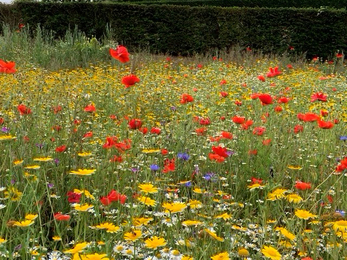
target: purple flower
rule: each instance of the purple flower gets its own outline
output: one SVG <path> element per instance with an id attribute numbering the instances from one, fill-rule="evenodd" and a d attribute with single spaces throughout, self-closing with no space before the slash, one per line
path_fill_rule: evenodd
<path id="1" fill-rule="evenodd" d="M 132 166 L 131 171 L 135 173 L 139 171 L 139 168 L 137 167 L 133 167 Z"/>
<path id="2" fill-rule="evenodd" d="M 189 160 L 190 156 L 186 153 L 178 153 L 177 157 L 180 159 L 184 160 L 185 161 Z"/>
<path id="3" fill-rule="evenodd" d="M 59 159 L 55 158 L 57 159 L 54 159 L 54 163 L 56 164 L 56 167 L 59 163 Z"/>
<path id="4" fill-rule="evenodd" d="M 43 143 L 39 143 L 35 144 L 37 148 L 42 149 L 44 145 Z"/>
<path id="5" fill-rule="evenodd" d="M 347 140 L 347 136 L 340 136 L 340 138 L 338 139 L 345 141 Z"/>
<path id="6" fill-rule="evenodd" d="M 153 165 L 150 165 L 150 169 L 153 171 L 157 171 L 161 168 L 157 165 L 155 164 L 151 164 Z"/>
<path id="7" fill-rule="evenodd" d="M 54 184 L 52 183 L 47 183 L 47 187 L 49 188 L 53 188 L 54 186 Z"/>
<path id="8" fill-rule="evenodd" d="M 7 133 L 11 130 L 10 129 L 6 127 L 2 127 L 1 130 L 2 132 Z"/>

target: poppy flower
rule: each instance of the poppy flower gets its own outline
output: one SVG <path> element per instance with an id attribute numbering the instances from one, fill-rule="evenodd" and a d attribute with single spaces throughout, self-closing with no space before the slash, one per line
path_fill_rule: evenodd
<path id="1" fill-rule="evenodd" d="M 87 105 L 84 109 L 85 112 L 90 112 L 91 113 L 96 111 L 96 109 L 94 105 L 92 104 Z"/>
<path id="2" fill-rule="evenodd" d="M 280 106 L 276 106 L 274 109 L 275 112 L 282 112 L 283 110 L 284 109 Z"/>
<path id="3" fill-rule="evenodd" d="M 300 181 L 296 181 L 295 185 L 294 186 L 296 189 L 303 190 L 311 189 L 311 183 L 304 182 Z"/>
<path id="4" fill-rule="evenodd" d="M 172 171 L 176 170 L 175 169 L 175 159 L 170 159 L 172 160 L 166 159 L 164 161 L 164 167 L 162 172 L 165 173 Z"/>
<path id="5" fill-rule="evenodd" d="M 110 204 L 115 201 L 115 202 L 119 201 L 122 204 L 124 204 L 127 198 L 127 196 L 117 192 L 118 191 L 113 190 L 112 189 L 106 197 L 101 197 L 100 200 L 101 203 L 106 206 Z"/>
<path id="6" fill-rule="evenodd" d="M 55 114 L 59 113 L 62 109 L 63 108 L 59 105 L 54 107 L 53 106 L 53 110 L 54 114 Z"/>
<path id="7" fill-rule="evenodd" d="M 227 139 L 232 139 L 233 137 L 233 136 L 230 132 L 222 131 L 221 133 L 221 137 Z"/>
<path id="8" fill-rule="evenodd" d="M 222 79 L 219 84 L 222 85 L 226 84 L 228 82 L 224 79 Z"/>
<path id="9" fill-rule="evenodd" d="M 23 104 L 21 104 L 17 106 L 17 110 L 19 111 L 20 115 L 27 115 L 32 113 L 31 109 L 30 109 Z"/>
<path id="10" fill-rule="evenodd" d="M 314 93 L 311 97 L 311 100 L 309 101 L 313 102 L 317 100 L 319 101 L 326 102 L 327 100 L 327 95 L 325 95 L 325 94 L 321 92 L 316 92 L 318 93 Z"/>
<path id="11" fill-rule="evenodd" d="M 277 65 L 275 68 L 270 67 L 269 70 L 268 74 L 267 72 L 267 77 L 269 78 L 278 76 L 279 75 L 283 73 L 278 69 Z"/>
<path id="12" fill-rule="evenodd" d="M 134 85 L 139 82 L 140 82 L 140 79 L 136 76 L 132 74 L 131 75 L 125 76 L 122 78 L 121 83 L 125 85 L 126 89 L 127 88 Z"/>
<path id="13" fill-rule="evenodd" d="M 223 91 L 220 92 L 221 97 L 227 97 L 228 95 L 228 93 Z"/>
<path id="14" fill-rule="evenodd" d="M 54 219 L 55 219 L 59 221 L 69 221 L 71 217 L 69 216 L 71 215 L 63 214 L 60 212 L 54 214 Z"/>
<path id="15" fill-rule="evenodd" d="M 255 127 L 253 131 L 253 134 L 256 135 L 260 136 L 264 134 L 265 130 L 266 130 L 265 127 Z"/>
<path id="16" fill-rule="evenodd" d="M 201 125 L 210 125 L 211 122 L 209 118 L 200 118 L 199 123 Z"/>
<path id="17" fill-rule="evenodd" d="M 8 62 L 3 61 L 5 60 L 0 59 L 0 73 L 2 73 L 11 74 L 16 72 L 15 66 L 15 62 L 12 61 Z"/>
<path id="18" fill-rule="evenodd" d="M 127 48 L 121 45 L 120 45 L 115 49 L 110 48 L 109 51 L 111 56 L 116 59 L 122 63 L 125 63 L 129 61 L 130 60 L 129 55 Z"/>
<path id="19" fill-rule="evenodd" d="M 310 122 L 317 121 L 320 117 L 320 116 L 316 114 L 311 112 L 307 112 L 306 114 L 298 113 L 297 116 L 299 120 L 306 122 Z"/>
<path id="20" fill-rule="evenodd" d="M 209 154 L 208 156 L 210 160 L 213 160 L 219 162 L 223 162 L 225 159 L 225 157 L 219 155 L 214 153 L 209 153 Z"/>
<path id="21" fill-rule="evenodd" d="M 234 103 L 235 105 L 240 106 L 242 105 L 242 101 L 236 100 Z"/>
<path id="22" fill-rule="evenodd" d="M 236 116 L 235 115 L 232 119 L 233 122 L 237 124 L 243 124 L 245 121 L 245 117 Z"/>
<path id="23" fill-rule="evenodd" d="M 323 129 L 331 129 L 334 125 L 331 121 L 327 121 L 319 120 L 318 118 L 317 123 L 318 121 L 318 126 Z"/>
<path id="24" fill-rule="evenodd" d="M 190 95 L 185 93 L 183 94 L 182 94 L 180 102 L 181 104 L 185 104 L 191 102 L 195 101 L 194 100 L 194 98 Z"/>
<path id="25" fill-rule="evenodd" d="M 219 146 L 212 146 L 212 151 L 216 154 L 225 158 L 229 156 L 227 152 L 227 149 L 223 147 Z"/>
<path id="26" fill-rule="evenodd" d="M 201 127 L 203 128 L 199 128 L 195 129 L 196 134 L 199 136 L 201 136 L 205 134 L 207 130 L 206 127 Z"/>
<path id="27" fill-rule="evenodd" d="M 128 124 L 131 130 L 132 129 L 137 129 L 141 128 L 142 124 L 142 121 L 139 119 L 131 119 Z"/>
<path id="28" fill-rule="evenodd" d="M 148 128 L 146 127 L 142 127 L 138 129 L 140 132 L 144 134 L 144 135 L 148 133 Z"/>
<path id="29" fill-rule="evenodd" d="M 153 134 L 157 134 L 158 136 L 161 132 L 161 129 L 157 127 L 152 127 L 151 131 L 149 131 Z"/>
<path id="30" fill-rule="evenodd" d="M 270 94 L 259 94 L 258 98 L 259 98 L 263 105 L 273 104 L 272 103 L 272 98 Z"/>
<path id="31" fill-rule="evenodd" d="M 262 141 L 262 144 L 266 146 L 270 144 L 271 143 L 271 139 L 266 139 Z"/>
<path id="32" fill-rule="evenodd" d="M 106 137 L 106 140 L 102 147 L 106 149 L 111 148 L 115 146 L 118 140 L 116 136 L 111 136 L 113 137 Z"/>
<path id="33" fill-rule="evenodd" d="M 66 145 L 61 145 L 63 146 L 56 147 L 55 151 L 58 153 L 61 153 L 65 151 L 67 147 Z"/>
<path id="34" fill-rule="evenodd" d="M 251 177 L 251 184 L 256 184 L 254 183 L 262 184 L 263 180 L 259 178 L 260 179 L 253 177 Z"/>
<path id="35" fill-rule="evenodd" d="M 90 132 L 86 132 L 83 136 L 83 138 L 91 138 L 93 136 L 93 132 L 89 131 Z"/>
<path id="36" fill-rule="evenodd" d="M 343 56 L 343 53 L 337 53 L 336 56 L 336 58 L 343 58 L 344 54 Z"/>
<path id="37" fill-rule="evenodd" d="M 1 126 L 4 122 L 4 119 L 0 117 L 0 124 Z"/>
<path id="38" fill-rule="evenodd" d="M 341 172 L 347 169 L 347 157 L 343 158 L 345 159 L 342 159 L 336 168 L 336 172 Z"/>
<path id="39" fill-rule="evenodd" d="M 257 77 L 260 81 L 265 82 L 265 77 L 262 75 L 260 75 Z"/>
<path id="40" fill-rule="evenodd" d="M 250 97 L 252 100 L 257 99 L 258 98 L 260 94 L 258 93 L 252 93 Z"/>
<path id="41" fill-rule="evenodd" d="M 321 116 L 324 117 L 328 116 L 329 112 L 325 110 L 321 110 L 320 113 Z"/>
<path id="42" fill-rule="evenodd" d="M 289 102 L 289 98 L 285 97 L 281 97 L 278 99 L 278 103 L 288 103 Z"/>
<path id="43" fill-rule="evenodd" d="M 67 194 L 68 198 L 68 202 L 71 203 L 79 203 L 80 201 L 80 200 L 82 193 L 81 194 L 72 192 L 73 191 L 68 191 Z"/>
<path id="44" fill-rule="evenodd" d="M 248 153 L 250 155 L 257 155 L 258 151 L 255 149 L 251 150 L 249 150 Z"/>
<path id="45" fill-rule="evenodd" d="M 253 120 L 247 120 L 246 122 L 241 125 L 243 126 L 241 126 L 243 130 L 247 130 L 252 124 L 253 126 Z"/>
<path id="46" fill-rule="evenodd" d="M 300 132 L 303 132 L 304 127 L 301 125 L 295 125 L 294 128 L 294 133 L 296 134 Z"/>

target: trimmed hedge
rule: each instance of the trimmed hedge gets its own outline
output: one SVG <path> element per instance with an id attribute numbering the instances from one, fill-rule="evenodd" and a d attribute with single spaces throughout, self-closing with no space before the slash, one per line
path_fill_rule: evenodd
<path id="1" fill-rule="evenodd" d="M 64 35 L 68 28 L 74 28 L 76 24 L 87 36 L 103 37 L 107 23 L 112 29 L 114 39 L 131 49 L 138 48 L 148 49 L 151 53 L 162 53 L 188 55 L 226 49 L 238 44 L 242 46 L 261 50 L 266 53 L 280 53 L 288 50 L 289 46 L 293 46 L 296 52 L 302 53 L 307 52 L 308 56 L 318 55 L 322 57 L 327 57 L 338 50 L 345 50 L 347 46 L 347 12 L 343 10 L 328 10 L 323 12 L 313 9 L 277 8 L 232 8 L 210 7 L 197 7 L 158 5 L 145 5 L 90 3 L 67 3 L 63 4 L 41 3 L 19 3 L 14 6 L 21 14 L 24 23 L 28 23 L 32 29 L 38 24 L 49 30 L 53 30 L 57 37 Z"/>

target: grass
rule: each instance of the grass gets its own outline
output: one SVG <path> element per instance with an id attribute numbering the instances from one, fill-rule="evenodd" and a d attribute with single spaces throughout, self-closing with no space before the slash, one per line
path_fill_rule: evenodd
<path id="1" fill-rule="evenodd" d="M 330 63 L 318 61 L 293 63 L 288 55 L 274 58 L 236 49 L 215 58 L 204 56 L 189 58 L 157 56 L 141 53 L 131 53 L 129 63 L 121 63 L 109 56 L 108 49 L 117 45 L 109 39 L 100 43 L 76 31 L 67 33 L 65 38 L 57 41 L 41 30 L 31 37 L 27 30 L 16 32 L 5 28 L 0 40 L 0 59 L 16 61 L 17 73 L 0 75 L 0 116 L 1 120 L 0 149 L 0 186 L 1 210 L 0 254 L 3 258 L 40 259 L 161 259 L 308 259 L 339 259 L 345 258 L 346 226 L 345 213 L 347 202 L 345 190 L 346 127 L 347 117 L 345 70 L 342 56 Z M 120 81 L 132 72 L 141 81 L 127 88 Z M 277 66 L 282 73 L 273 77 L 266 77 L 270 67 Z M 308 123 L 308 111 L 319 115 Z M 265 81 L 258 80 L 263 74 Z"/>

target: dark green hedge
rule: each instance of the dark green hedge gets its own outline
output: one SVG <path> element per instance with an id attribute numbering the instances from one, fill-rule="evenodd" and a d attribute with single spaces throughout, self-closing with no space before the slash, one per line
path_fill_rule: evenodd
<path id="1" fill-rule="evenodd" d="M 319 11 L 314 9 L 305 9 L 283 8 L 274 9 L 268 8 L 232 8 L 210 7 L 197 7 L 158 5 L 149 5 L 69 3 L 63 4 L 41 3 L 19 3 L 15 6 L 21 13 L 24 22 L 30 24 L 31 28 L 35 28 L 38 23 L 45 28 L 53 30 L 57 36 L 63 35 L 69 27 L 73 29 L 75 25 L 89 36 L 103 37 L 107 23 L 111 26 L 116 40 L 132 49 L 140 47 L 147 49 L 152 52 L 187 55 L 197 53 L 202 53 L 217 49 L 224 50 L 236 44 L 262 50 L 266 53 L 273 52 L 277 53 L 287 51 L 290 45 L 299 53 L 307 52 L 309 56 L 316 55 L 327 57 L 337 50 L 347 50 L 347 12 L 342 10 Z"/>

